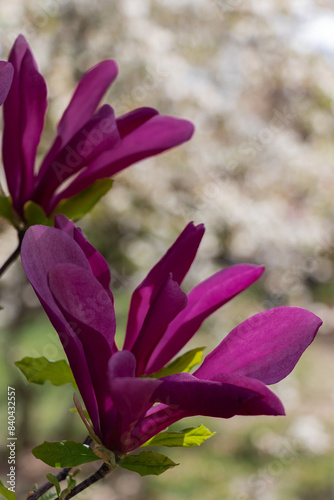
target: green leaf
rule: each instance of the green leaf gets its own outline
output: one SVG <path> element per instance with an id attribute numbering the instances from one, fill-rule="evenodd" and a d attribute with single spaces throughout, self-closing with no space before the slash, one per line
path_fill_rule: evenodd
<path id="1" fill-rule="evenodd" d="M 7 489 L 1 481 L 0 482 L 0 494 L 3 495 L 1 496 L 7 500 L 16 500 L 16 496 L 15 496 L 14 492 L 11 491 Z"/>
<path id="2" fill-rule="evenodd" d="M 146 442 L 141 446 L 150 446 L 187 447 L 200 446 L 202 443 L 215 434 L 209 431 L 204 425 L 201 425 L 197 427 L 189 428 L 185 429 L 179 432 L 163 432 L 158 434 Z"/>
<path id="3" fill-rule="evenodd" d="M 112 188 L 113 180 L 108 178 L 104 178 L 96 181 L 90 186 L 71 198 L 63 200 L 57 206 L 52 215 L 58 214 L 62 214 L 75 221 L 79 220 L 81 218 L 92 209 L 99 200 L 103 196 Z"/>
<path id="4" fill-rule="evenodd" d="M 150 376 L 156 378 L 158 378 L 170 375 L 177 373 L 185 372 L 189 372 L 193 367 L 201 363 L 205 347 L 199 347 L 189 351 L 177 358 L 171 363 L 168 366 Z"/>
<path id="5" fill-rule="evenodd" d="M 53 484 L 54 485 L 58 496 L 60 496 L 61 492 L 61 488 L 58 480 L 56 476 L 50 473 L 49 472 L 46 476 L 49 482 Z"/>
<path id="6" fill-rule="evenodd" d="M 70 490 L 74 488 L 76 485 L 76 480 L 70 475 L 68 475 L 67 478 L 68 489 Z"/>
<path id="7" fill-rule="evenodd" d="M 47 381 L 56 386 L 63 385 L 67 383 L 71 383 L 75 389 L 77 387 L 72 372 L 66 360 L 51 361 L 44 357 L 35 358 L 29 357 L 24 357 L 21 361 L 17 361 L 15 364 L 25 376 L 29 382 L 40 384 L 43 384 Z"/>
<path id="8" fill-rule="evenodd" d="M 49 492 L 44 493 L 40 498 L 40 500 L 54 500 L 59 497 L 58 496 L 56 493 L 48 491 Z"/>
<path id="9" fill-rule="evenodd" d="M 36 447 L 32 451 L 33 455 L 51 467 L 60 468 L 73 467 L 87 463 L 96 461 L 101 459 L 97 457 L 89 446 L 84 444 L 72 441 L 50 442 L 45 441 L 44 443 Z"/>
<path id="10" fill-rule="evenodd" d="M 126 469 L 136 472 L 142 476 L 149 475 L 159 475 L 161 474 L 170 468 L 178 465 L 166 456 L 152 451 L 145 451 L 137 455 L 129 455 L 125 456 L 122 460 L 118 462 L 118 465 Z"/>
<path id="11" fill-rule="evenodd" d="M 16 226 L 17 220 L 16 222 L 17 216 L 13 209 L 11 197 L 7 196 L 0 196 L 0 216 L 5 218 L 9 221 L 15 226 Z"/>
<path id="12" fill-rule="evenodd" d="M 28 226 L 37 225 L 35 224 L 47 225 L 51 225 L 51 221 L 47 218 L 45 213 L 41 206 L 32 201 L 28 201 L 24 206 L 24 217 L 26 222 Z"/>
<path id="13" fill-rule="evenodd" d="M 44 493 L 40 498 L 40 500 L 54 500 L 59 497 L 58 496 L 56 493 L 48 491 L 49 492 Z"/>

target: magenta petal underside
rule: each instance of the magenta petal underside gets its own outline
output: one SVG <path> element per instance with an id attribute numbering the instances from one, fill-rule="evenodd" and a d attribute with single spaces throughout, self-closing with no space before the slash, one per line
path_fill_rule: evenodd
<path id="1" fill-rule="evenodd" d="M 143 418 L 139 420 L 133 431 L 133 435 L 140 437 L 138 445 L 142 444 L 155 435 L 179 420 L 191 416 L 198 415 L 229 418 L 235 415 L 285 415 L 284 408 L 278 397 L 265 386 L 262 382 L 235 374 L 217 374 L 210 380 L 199 380 L 190 374 L 182 373 L 160 379 L 162 383 L 153 394 L 153 398 L 163 402 L 148 410 Z"/>
<path id="2" fill-rule="evenodd" d="M 145 413 L 147 409 L 151 404 L 152 395 L 161 383 L 158 379 L 151 379 L 129 378 L 114 378 L 109 380 L 109 388 L 112 400 L 119 413 L 119 419 L 116 424 L 117 428 L 113 428 L 109 425 L 105 434 L 104 444 L 111 449 L 116 449 L 123 453 L 138 446 L 139 442 L 139 436 L 132 435 L 132 430 L 137 422 Z"/>
<path id="3" fill-rule="evenodd" d="M 120 140 L 113 109 L 109 105 L 105 105 L 89 120 L 80 129 L 58 153 L 53 160 L 49 167 L 42 176 L 38 175 L 38 181 L 34 193 L 34 200 L 46 208 L 47 213 L 51 213 L 53 206 L 53 194 L 61 185 L 67 179 L 86 167 L 93 158 L 99 155 L 102 151 L 115 147 Z"/>
<path id="4" fill-rule="evenodd" d="M 179 284 L 181 284 L 191 265 L 196 255 L 197 251 L 205 230 L 202 224 L 196 226 L 192 223 L 189 223 L 174 243 L 158 263 L 152 269 L 142 283 L 137 287 L 132 296 L 130 305 L 126 335 L 124 343 L 124 349 L 131 349 L 139 333 L 151 303 L 171 272 L 174 280 Z"/>
<path id="5" fill-rule="evenodd" d="M 33 188 L 34 178 L 34 162 L 37 148 L 44 124 L 44 118 L 47 105 L 45 81 L 39 73 L 29 46 L 23 36 L 20 35 L 14 44 L 9 57 L 9 62 L 13 64 L 14 72 L 12 84 L 4 105 L 3 158 L 8 187 L 13 200 L 14 208 L 21 214 L 22 206 L 29 196 Z"/>
<path id="6" fill-rule="evenodd" d="M 27 276 L 42 304 L 51 322 L 58 333 L 66 353 L 76 381 L 81 394 L 85 395 L 85 403 L 95 429 L 99 429 L 99 420 L 96 400 L 87 362 L 83 347 L 77 336 L 60 310 L 55 301 L 49 287 L 48 278 L 49 273 L 55 265 L 66 263 L 75 264 L 84 270 L 90 271 L 90 267 L 84 254 L 80 248 L 69 235 L 60 230 L 43 226 L 33 226 L 28 229 L 22 242 L 21 255 L 22 264 Z"/>
<path id="7" fill-rule="evenodd" d="M 101 415 L 101 423 L 104 430 L 104 443 L 110 446 L 110 449 L 117 449 L 122 452 L 130 438 L 130 433 L 133 426 L 150 405 L 150 401 L 152 394 L 160 383 L 158 380 L 148 379 L 135 379 L 136 361 L 134 355 L 128 351 L 120 351 L 113 355 L 109 362 L 108 373 L 105 386 L 111 397 L 112 403 L 117 409 L 120 416 L 116 417 L 113 406 L 103 415 Z"/>
<path id="8" fill-rule="evenodd" d="M 181 373 L 160 379 L 163 383 L 158 388 L 154 395 L 157 400 L 172 407 L 173 409 L 185 411 L 189 414 L 227 418 L 240 414 L 258 415 L 263 414 L 273 415 L 284 414 L 284 410 L 280 401 L 275 394 L 266 387 L 262 382 L 236 374 L 219 374 L 209 380 L 203 380 L 187 373 Z"/>
<path id="9" fill-rule="evenodd" d="M 20 77 L 21 111 L 20 115 L 22 136 L 21 139 L 21 150 L 24 166 L 21 189 L 21 204 L 24 204 L 30 197 L 34 187 L 34 166 L 38 146 L 44 126 L 44 122 L 47 105 L 47 89 L 45 81 L 43 77 L 38 71 L 36 63 L 30 50 L 27 50 L 22 62 Z"/>
<path id="10" fill-rule="evenodd" d="M 169 326 L 164 335 L 161 341 L 157 346 L 148 365 L 146 374 L 151 374 L 158 371 L 178 353 L 197 331 L 206 318 L 219 308 L 257 280 L 262 275 L 264 268 L 260 266 L 243 264 L 232 266 L 220 271 L 207 279 L 195 287 L 188 295 L 188 302 L 187 306 L 175 319 Z"/>
<path id="11" fill-rule="evenodd" d="M 137 361 L 137 376 L 142 375 L 145 371 L 146 365 L 154 348 L 161 338 L 169 324 L 187 304 L 187 296 L 182 291 L 178 283 L 169 276 L 155 297 L 149 309 L 140 332 L 131 350 L 136 357 Z"/>
<path id="12" fill-rule="evenodd" d="M 60 214 L 54 217 L 54 227 L 60 229 L 70 235 L 83 251 L 89 263 L 93 275 L 101 284 L 103 286 L 113 302 L 114 302 L 114 298 L 110 288 L 111 275 L 108 264 L 104 258 L 88 240 L 83 235 L 81 228 L 75 226 L 75 224 L 65 216 Z"/>
<path id="13" fill-rule="evenodd" d="M 319 318 L 309 311 L 294 307 L 278 307 L 260 313 L 243 322 L 230 332 L 228 336 L 205 359 L 203 363 L 195 373 L 196 377 L 203 378 L 208 378 L 221 371 L 231 373 L 235 373 L 260 380 L 266 384 L 272 384 L 278 382 L 290 373 L 304 351 L 313 340 L 322 322 Z"/>
<path id="14" fill-rule="evenodd" d="M 0 61 L 0 105 L 2 105 L 6 98 L 10 89 L 11 84 L 13 79 L 14 69 L 11 63 L 4 61 Z"/>
<path id="15" fill-rule="evenodd" d="M 71 100 L 60 121 L 57 128 L 58 134 L 50 150 L 44 159 L 39 172 L 39 178 L 44 175 L 45 171 L 47 170 L 57 154 L 93 115 L 100 101 L 108 88 L 116 78 L 118 70 L 115 60 L 106 60 L 98 64 L 85 73 L 79 82 Z"/>
<path id="16" fill-rule="evenodd" d="M 133 164 L 143 159 L 159 154 L 166 150 L 181 144 L 191 138 L 194 128 L 192 124 L 188 121 L 167 116 L 156 115 L 131 132 L 122 139 L 119 146 L 103 152 L 97 157 L 91 161 L 88 168 L 79 174 L 77 178 L 71 183 L 69 187 L 60 193 L 54 200 L 54 207 L 61 199 L 71 197 L 75 195 L 92 184 L 96 180 L 113 176 L 120 171 Z"/>
<path id="17" fill-rule="evenodd" d="M 106 344 L 109 348 L 111 354 L 115 336 L 116 324 L 114 308 L 109 296 L 106 291 L 96 278 L 92 275 L 91 271 L 76 265 L 68 263 L 55 265 L 49 272 L 49 285 L 52 293 L 59 307 L 71 316 L 71 320 L 80 322 L 83 326 L 87 326 L 95 330 L 97 334 L 105 338 Z"/>
<path id="18" fill-rule="evenodd" d="M 121 138 L 122 138 L 129 134 L 144 123 L 150 119 L 154 116 L 159 114 L 158 111 L 153 108 L 147 107 L 142 107 L 131 111 L 117 118 L 116 123 L 117 121 L 117 127 Z"/>

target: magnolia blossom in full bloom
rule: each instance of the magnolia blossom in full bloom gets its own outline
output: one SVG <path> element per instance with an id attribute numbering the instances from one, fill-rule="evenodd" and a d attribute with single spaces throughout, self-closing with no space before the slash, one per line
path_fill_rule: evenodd
<path id="1" fill-rule="evenodd" d="M 172 423 L 189 416 L 200 415 L 227 418 L 237 415 L 284 415 L 284 409 L 280 399 L 266 386 L 279 381 L 289 374 L 304 351 L 314 338 L 322 322 L 317 316 L 303 309 L 291 307 L 278 307 L 255 315 L 232 330 L 192 374 L 185 372 L 159 376 L 159 371 L 166 366 L 193 336 L 207 317 L 258 279 L 264 268 L 247 264 L 231 266 L 216 273 L 199 284 L 186 295 L 180 286 L 194 259 L 204 232 L 204 226 L 190 223 L 134 292 L 130 304 L 126 333 L 122 351 L 115 343 L 116 322 L 113 296 L 109 288 L 110 276 L 108 265 L 101 255 L 84 237 L 80 229 L 63 216 L 56 216 L 55 227 L 35 226 L 29 228 L 23 240 L 21 256 L 24 269 L 54 327 L 59 335 L 93 426 L 94 432 L 105 447 L 119 454 L 124 454 L 135 449 Z"/>
<path id="2" fill-rule="evenodd" d="M 193 132 L 193 125 L 188 121 L 160 115 L 154 108 L 142 107 L 116 118 L 112 107 L 106 104 L 95 110 L 108 88 L 115 79 L 118 71 L 115 61 L 109 60 L 102 61 L 84 74 L 58 124 L 56 137 L 51 147 L 44 157 L 37 171 L 35 165 L 36 153 L 44 126 L 44 122 L 47 105 L 47 90 L 45 80 L 39 72 L 31 50 L 24 37 L 20 35 L 15 42 L 9 57 L 9 63 L 0 63 L 0 104 L 6 97 L 11 75 L 13 80 L 6 100 L 4 104 L 3 161 L 7 184 L 14 208 L 17 214 L 24 219 L 24 206 L 29 201 L 35 201 L 49 217 L 62 200 L 73 197 L 100 179 L 109 178 L 130 165 L 140 160 L 160 153 L 190 139 Z"/>

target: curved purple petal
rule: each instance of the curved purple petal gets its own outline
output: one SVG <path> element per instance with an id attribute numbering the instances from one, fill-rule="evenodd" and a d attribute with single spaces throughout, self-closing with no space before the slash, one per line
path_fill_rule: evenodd
<path id="1" fill-rule="evenodd" d="M 0 61 L 0 105 L 2 105 L 6 98 L 10 89 L 11 84 L 13 79 L 14 69 L 11 63 L 4 61 Z"/>
<path id="2" fill-rule="evenodd" d="M 92 274 L 90 269 L 88 270 L 84 269 L 80 266 L 70 263 L 54 265 L 49 272 L 49 286 L 58 306 L 66 317 L 70 317 L 70 321 L 79 322 L 81 327 L 80 330 L 79 338 L 82 343 L 88 345 L 89 341 L 89 349 L 86 354 L 89 364 L 89 356 L 93 356 L 94 344 L 100 334 L 105 340 L 105 352 L 100 351 L 99 356 L 105 356 L 109 359 L 113 351 L 116 323 L 114 308 L 109 296 L 104 288 Z M 94 337 L 91 341 L 87 336 L 83 337 L 85 326 L 96 331 Z"/>
<path id="3" fill-rule="evenodd" d="M 58 153 L 93 115 L 100 101 L 108 88 L 116 78 L 118 72 L 117 63 L 113 60 L 105 60 L 95 66 L 85 73 L 79 82 L 70 102 L 63 115 L 58 125 L 57 130 L 58 134 L 51 148 L 44 159 L 39 171 L 38 180 L 43 176 Z"/>
<path id="4" fill-rule="evenodd" d="M 187 373 L 181 373 L 159 379 L 163 382 L 155 392 L 154 397 L 159 401 L 170 406 L 174 409 L 184 411 L 189 414 L 227 418 L 237 415 L 258 415 L 262 414 L 273 415 L 285 414 L 283 407 L 278 397 L 261 382 L 238 374 L 224 373 L 217 374 L 209 380 L 204 380 Z"/>
<path id="5" fill-rule="evenodd" d="M 294 307 L 278 307 L 260 313 L 243 322 L 230 332 L 228 336 L 205 359 L 203 363 L 195 373 L 196 377 L 207 378 L 219 372 L 235 373 L 260 380 L 268 385 L 278 382 L 290 373 L 304 351 L 313 340 L 322 322 L 319 318 L 309 311 Z"/>
<path id="6" fill-rule="evenodd" d="M 23 204 L 28 200 L 33 188 L 34 180 L 34 164 L 36 153 L 44 123 L 44 118 L 47 105 L 47 91 L 44 79 L 39 73 L 29 45 L 21 34 L 15 42 L 9 57 L 9 62 L 13 64 L 14 72 L 13 81 L 4 106 L 3 159 L 9 191 L 12 197 L 14 206 L 18 213 L 22 215 Z"/>
<path id="7" fill-rule="evenodd" d="M 110 449 L 116 450 L 123 453 L 138 446 L 138 438 L 134 439 L 132 432 L 133 428 L 146 411 L 151 404 L 151 399 L 154 392 L 157 389 L 161 382 L 157 379 L 123 378 L 109 379 L 109 387 L 112 400 L 116 407 L 120 417 L 112 429 L 109 422 L 107 422 L 106 432 L 104 435 L 104 444 Z"/>
<path id="8" fill-rule="evenodd" d="M 169 326 L 160 342 L 157 346 L 152 356 L 147 368 L 146 374 L 151 374 L 158 371 L 178 353 L 197 331 L 204 320 L 215 311 L 257 280 L 265 270 L 262 266 L 258 266 L 243 264 L 232 266 L 220 271 L 207 279 L 195 287 L 188 295 L 188 302 L 187 306 L 175 319 Z"/>
<path id="9" fill-rule="evenodd" d="M 118 130 L 121 138 L 122 138 L 129 134 L 150 119 L 154 116 L 159 115 L 158 111 L 153 108 L 147 107 L 138 108 L 118 117 L 116 121 Z"/>
<path id="10" fill-rule="evenodd" d="M 118 147 L 104 151 L 97 157 L 91 161 L 87 168 L 77 176 L 67 188 L 56 196 L 50 209 L 51 210 L 64 198 L 69 198 L 75 195 L 91 185 L 96 180 L 113 176 L 120 171 L 133 164 L 141 160 L 161 153 L 166 150 L 181 144 L 190 139 L 193 133 L 194 129 L 193 125 L 188 121 L 167 116 L 156 115 L 147 121 L 124 137 Z"/>
<path id="11" fill-rule="evenodd" d="M 60 214 L 54 217 L 54 227 L 60 229 L 70 235 L 83 251 L 87 259 L 94 277 L 99 281 L 109 295 L 112 302 L 114 302 L 114 298 L 110 288 L 111 275 L 108 264 L 104 258 L 84 236 L 82 232 L 81 228 L 75 226 L 75 224 L 65 216 Z"/>
<path id="12" fill-rule="evenodd" d="M 104 384 L 111 398 L 112 404 L 101 416 L 101 426 L 103 430 L 103 441 L 106 446 L 112 449 L 122 452 L 126 446 L 130 438 L 130 432 L 137 421 L 147 409 L 153 392 L 157 388 L 160 383 L 158 380 L 148 379 L 135 379 L 136 361 L 134 355 L 128 351 L 120 351 L 113 355 L 109 362 L 108 373 Z M 118 414 L 114 412 L 116 406 Z"/>
<path id="13" fill-rule="evenodd" d="M 120 140 L 113 109 L 108 105 L 104 105 L 99 110 L 69 141 L 58 153 L 43 176 L 39 176 L 38 181 L 34 193 L 34 200 L 46 209 L 47 215 L 52 211 L 48 208 L 52 203 L 52 196 L 63 182 L 86 167 L 91 160 L 105 150 L 114 147 Z"/>
<path id="14" fill-rule="evenodd" d="M 188 373 L 182 373 L 160 379 L 162 383 L 151 397 L 162 402 L 149 410 L 144 417 L 139 420 L 132 432 L 134 446 L 127 451 L 131 451 L 145 442 L 152 437 L 180 419 L 197 415 L 210 416 L 222 418 L 229 418 L 235 415 L 285 415 L 284 408 L 279 398 L 260 381 L 235 374 L 218 374 L 210 380 L 200 380 Z"/>
<path id="15" fill-rule="evenodd" d="M 148 311 L 151 303 L 171 272 L 174 280 L 179 284 L 181 284 L 191 265 L 196 255 L 197 251 L 205 230 L 203 224 L 196 226 L 191 222 L 186 227 L 174 243 L 162 258 L 152 269 L 147 276 L 134 292 L 131 299 L 126 335 L 123 348 L 130 350 L 132 347 L 138 335 Z"/>
<path id="16" fill-rule="evenodd" d="M 99 432 L 99 420 L 98 409 L 93 386 L 84 350 L 82 344 L 57 305 L 50 290 L 48 282 L 48 275 L 55 265 L 66 263 L 75 264 L 85 270 L 90 270 L 88 262 L 83 252 L 68 234 L 60 230 L 43 226 L 33 226 L 28 229 L 23 239 L 21 251 L 21 259 L 24 270 L 52 324 L 57 331 L 67 356 L 79 389 L 96 431 Z"/>
<path id="17" fill-rule="evenodd" d="M 186 307 L 187 301 L 187 296 L 182 291 L 178 283 L 169 276 L 153 300 L 147 314 L 142 327 L 131 350 L 137 360 L 137 376 L 142 375 L 145 371 L 147 362 L 153 350 L 165 332 L 170 322 Z"/>

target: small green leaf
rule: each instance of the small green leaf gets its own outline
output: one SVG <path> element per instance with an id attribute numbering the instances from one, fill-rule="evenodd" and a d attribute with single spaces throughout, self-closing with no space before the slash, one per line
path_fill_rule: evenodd
<path id="1" fill-rule="evenodd" d="M 15 364 L 25 376 L 29 382 L 40 384 L 44 384 L 47 381 L 56 386 L 63 385 L 67 383 L 71 383 L 75 389 L 77 387 L 72 372 L 68 364 L 65 360 L 51 361 L 44 357 L 35 358 L 29 357 L 24 357 L 21 361 L 17 361 Z"/>
<path id="2" fill-rule="evenodd" d="M 16 500 L 16 498 L 15 493 L 7 489 L 1 481 L 0 482 L 0 493 L 4 499 L 5 498 L 7 500 Z"/>
<path id="3" fill-rule="evenodd" d="M 11 198 L 8 196 L 0 196 L 0 216 L 5 218 L 9 221 L 15 226 L 16 226 L 17 220 L 17 216 L 14 211 Z"/>
<path id="4" fill-rule="evenodd" d="M 67 478 L 68 489 L 70 490 L 74 488 L 76 485 L 76 480 L 70 475 L 68 475 Z"/>
<path id="5" fill-rule="evenodd" d="M 155 436 L 141 446 L 149 446 L 188 447 L 199 446 L 205 441 L 209 438 L 216 434 L 211 432 L 203 425 L 197 426 L 199 427 L 188 428 L 178 432 L 163 432 Z"/>
<path id="6" fill-rule="evenodd" d="M 112 188 L 113 180 L 108 178 L 104 178 L 96 181 L 90 186 L 71 198 L 62 200 L 55 209 L 52 215 L 61 214 L 65 215 L 72 220 L 77 221 L 90 211 L 100 199 L 103 196 Z"/>
<path id="7" fill-rule="evenodd" d="M 150 376 L 157 379 L 158 378 L 170 375 L 177 373 L 185 372 L 189 372 L 193 367 L 201 363 L 205 347 L 199 347 L 189 351 L 177 358 L 171 363 L 166 367 L 157 372 Z"/>
<path id="8" fill-rule="evenodd" d="M 41 500 L 54 500 L 59 497 L 58 496 L 56 493 L 48 491 L 49 492 L 44 493 L 40 499 Z"/>
<path id="9" fill-rule="evenodd" d="M 125 456 L 122 460 L 118 462 L 118 465 L 126 469 L 136 472 L 142 476 L 149 475 L 159 475 L 161 474 L 170 468 L 178 465 L 166 456 L 152 451 L 144 451 L 137 455 L 129 455 Z"/>
<path id="10" fill-rule="evenodd" d="M 41 206 L 32 201 L 29 201 L 25 204 L 24 209 L 24 217 L 26 222 L 28 226 L 37 225 L 35 224 L 47 225 L 51 225 L 51 221 L 47 218 L 45 213 Z"/>
<path id="11" fill-rule="evenodd" d="M 58 480 L 56 476 L 50 473 L 49 472 L 46 476 L 49 482 L 53 484 L 54 485 L 58 496 L 60 496 L 61 492 L 61 488 Z"/>
<path id="12" fill-rule="evenodd" d="M 82 464 L 100 460 L 100 458 L 96 456 L 90 447 L 84 444 L 72 441 L 50 442 L 45 441 L 44 443 L 36 447 L 32 451 L 33 455 L 48 465 L 52 467 L 58 468 L 75 467 Z"/>

